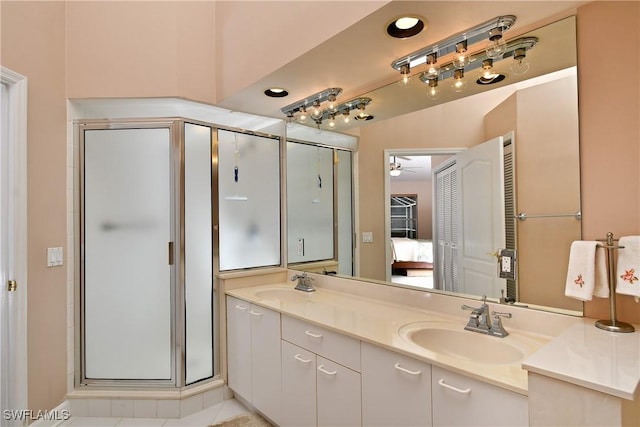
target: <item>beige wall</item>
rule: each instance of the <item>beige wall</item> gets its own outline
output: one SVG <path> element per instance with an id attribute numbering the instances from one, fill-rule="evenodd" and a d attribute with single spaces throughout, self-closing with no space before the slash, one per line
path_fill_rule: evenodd
<path id="1" fill-rule="evenodd" d="M 417 195 L 418 204 L 417 207 L 417 237 L 420 239 L 431 239 L 432 235 L 432 184 L 431 179 L 423 181 L 409 181 L 395 182 L 392 177 L 390 184 L 390 192 L 393 196 L 394 194 L 405 195 Z"/>
<path id="2" fill-rule="evenodd" d="M 357 0 L 335 2 L 331 1 L 288 1 L 231 1 L 219 2 L 217 6 L 217 15 L 216 50 L 218 57 L 217 78 L 218 102 L 275 70 L 340 32 L 384 5 L 389 1 L 379 1 Z"/>
<path id="3" fill-rule="evenodd" d="M 515 131 L 515 168 L 516 211 L 534 215 L 570 214 L 580 211 L 578 114 L 577 97 L 577 78 L 573 76 L 518 91 L 485 117 L 486 140 Z M 523 221 L 516 221 L 518 257 L 519 300 L 525 303 L 582 311 L 582 302 L 564 296 L 564 285 L 571 241 L 581 239 L 581 223 L 573 217 L 533 218 Z"/>
<path id="4" fill-rule="evenodd" d="M 28 356 L 28 405 L 34 409 L 47 409 L 55 407 L 64 398 L 66 391 L 67 353 L 67 275 L 65 267 L 46 268 L 46 247 L 63 246 L 68 256 L 66 213 L 67 186 L 66 179 L 66 147 L 67 143 L 65 77 L 64 2 L 25 2 L 17 3 L 3 1 L 1 5 L 2 53 L 2 65 L 28 78 L 28 116 L 27 120 L 28 198 L 27 236 L 28 252 L 27 334 Z"/>
<path id="5" fill-rule="evenodd" d="M 176 12 L 176 22 L 169 23 L 166 16 L 176 10 L 170 4 L 161 6 L 162 14 L 153 18 L 166 25 L 159 29 L 146 19 L 144 28 L 151 34 L 137 34 L 126 13 L 105 12 L 130 39 L 125 46 L 117 31 L 96 20 L 96 32 L 76 21 L 83 7 L 75 2 L 14 2 L 3 0 L 1 4 L 1 64 L 29 78 L 28 120 L 28 277 L 28 338 L 29 406 L 33 409 L 51 409 L 64 399 L 66 388 L 67 340 L 66 269 L 45 267 L 46 247 L 63 246 L 68 254 L 66 214 L 66 98 L 72 96 L 181 96 L 208 102 L 226 92 L 210 83 L 215 79 L 229 88 L 240 87 L 257 76 L 245 76 L 242 81 L 229 82 L 230 69 L 220 70 L 220 63 L 241 45 L 220 45 L 220 27 L 203 26 L 208 16 L 216 11 L 203 5 L 193 5 Z M 601 238 L 608 230 L 620 235 L 640 233 L 640 188 L 638 108 L 638 2 L 609 3 L 604 2 L 583 6 L 578 12 L 579 65 L 583 225 L 584 239 Z M 458 113 L 465 118 L 465 126 L 450 126 L 446 108 L 437 108 L 429 118 L 422 112 L 399 119 L 398 126 L 368 124 L 363 130 L 363 141 L 371 141 L 375 149 L 360 155 L 361 230 L 374 232 L 375 238 L 383 235 L 383 213 L 376 206 L 385 204 L 377 196 L 382 185 L 384 139 L 392 137 L 409 149 L 418 139 L 425 146 L 456 147 L 475 145 L 483 140 L 481 118 L 472 107 L 461 106 Z M 619 318 L 640 324 L 640 311 L 631 298 L 620 298 Z M 607 301 L 586 304 L 586 315 L 596 317 L 607 316 Z M 166 45 L 148 44 L 165 40 L 163 31 L 174 35 L 176 52 L 165 51 Z M 372 277 L 381 276 L 375 265 L 385 268 L 382 259 L 363 266 Z M 84 27 L 91 40 L 106 49 L 105 53 L 75 39 L 85 37 Z M 409 123 L 414 116 L 422 120 L 421 129 L 432 129 L 428 134 Z M 100 62 L 108 58 L 123 66 L 119 70 Z M 202 58 L 186 46 L 209 49 Z M 185 22 L 201 12 L 194 26 L 186 26 Z M 111 38 L 124 50 L 119 55 L 110 43 Z M 85 12 L 91 16 L 104 5 L 91 2 L 96 8 Z M 603 62 L 610 67 L 604 78 L 601 69 Z M 625 72 L 636 73 L 629 79 L 618 78 Z M 169 61 L 178 61 L 186 65 L 180 69 Z M 620 40 L 632 43 L 630 48 Z"/>
<path id="6" fill-rule="evenodd" d="M 215 42 L 216 2 L 183 2 L 177 1 L 155 2 L 80 2 L 72 1 L 66 4 L 67 94 L 69 98 L 157 97 L 162 96 L 184 97 L 214 104 L 216 100 L 216 55 Z"/>
<path id="7" fill-rule="evenodd" d="M 579 93 L 583 238 L 589 240 L 604 238 L 607 232 L 613 232 L 615 236 L 640 235 L 640 79 L 638 73 L 640 63 L 640 1 L 624 2 L 598 2 L 586 5 L 578 9 L 578 73 Z M 640 324 L 640 304 L 635 303 L 631 297 L 621 296 L 617 298 L 618 320 Z M 585 304 L 585 316 L 597 318 L 609 318 L 609 300 L 597 299 Z M 608 71 L 603 75 L 603 64 Z"/>

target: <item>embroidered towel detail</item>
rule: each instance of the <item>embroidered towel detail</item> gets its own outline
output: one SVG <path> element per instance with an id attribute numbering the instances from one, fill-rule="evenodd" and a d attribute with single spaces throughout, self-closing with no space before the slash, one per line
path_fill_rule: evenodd
<path id="1" fill-rule="evenodd" d="M 620 238 L 618 244 L 624 247 L 618 250 L 618 257 L 616 271 L 616 292 L 622 294 L 640 297 L 640 236 L 626 236 Z"/>
<path id="2" fill-rule="evenodd" d="M 566 296 L 585 301 L 590 301 L 594 295 L 598 297 L 608 297 L 609 293 L 607 282 L 606 265 L 604 250 L 598 248 L 598 242 L 594 241 L 574 241 L 571 246 L 565 292 Z"/>

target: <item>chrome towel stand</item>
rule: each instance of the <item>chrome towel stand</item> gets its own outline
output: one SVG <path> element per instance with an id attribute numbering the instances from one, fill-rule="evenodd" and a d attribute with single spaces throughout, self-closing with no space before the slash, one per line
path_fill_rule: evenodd
<path id="1" fill-rule="evenodd" d="M 627 333 L 634 332 L 635 330 L 634 326 L 628 323 L 622 322 L 616 320 L 616 296 L 615 292 L 616 282 L 616 269 L 614 255 L 615 250 L 621 249 L 625 248 L 614 243 L 619 240 L 613 238 L 613 233 L 608 232 L 606 240 L 597 240 L 606 243 L 602 244 L 598 243 L 598 246 L 606 249 L 606 254 L 608 274 L 608 282 L 610 293 L 610 320 L 599 320 L 595 322 L 595 326 L 601 329 L 613 332 Z"/>

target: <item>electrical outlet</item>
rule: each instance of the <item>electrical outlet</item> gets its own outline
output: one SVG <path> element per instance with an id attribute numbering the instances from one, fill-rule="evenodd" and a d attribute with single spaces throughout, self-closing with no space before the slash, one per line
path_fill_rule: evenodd
<path id="1" fill-rule="evenodd" d="M 304 238 L 298 238 L 297 247 L 297 255 L 300 256 L 304 256 Z"/>
<path id="2" fill-rule="evenodd" d="M 511 258 L 507 256 L 502 256 L 501 259 L 501 271 L 505 273 L 507 273 L 511 272 Z"/>
<path id="3" fill-rule="evenodd" d="M 509 249 L 501 249 L 498 253 L 498 276 L 502 278 L 515 280 L 516 276 L 516 251 Z"/>

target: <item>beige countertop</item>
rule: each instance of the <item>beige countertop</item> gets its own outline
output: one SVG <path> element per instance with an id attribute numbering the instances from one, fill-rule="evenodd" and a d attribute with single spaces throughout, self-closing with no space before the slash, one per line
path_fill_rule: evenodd
<path id="1" fill-rule="evenodd" d="M 572 326 L 551 342 L 524 361 L 523 366 L 527 370 L 629 400 L 633 400 L 637 395 L 640 376 L 640 328 L 636 326 L 636 331 L 631 333 L 619 333 L 604 331 L 594 326 L 594 319 L 585 318 Z"/>
<path id="2" fill-rule="evenodd" d="M 316 287 L 316 292 L 308 293 L 293 290 L 292 282 L 283 283 L 239 288 L 226 291 L 226 294 L 279 312 L 284 315 L 300 319 L 376 345 L 381 346 L 426 362 L 524 395 L 528 393 L 527 371 L 521 368 L 521 360 L 510 363 L 500 363 L 489 360 L 479 361 L 474 358 L 462 357 L 424 348 L 402 337 L 399 331 L 403 326 L 418 322 L 440 322 L 454 327 L 455 338 L 466 343 L 473 340 L 479 354 L 486 350 L 486 346 L 497 345 L 508 345 L 518 348 L 527 358 L 551 341 L 552 337 L 516 330 L 505 325 L 510 334 L 504 338 L 492 337 L 464 330 L 465 318 L 460 316 L 449 316 L 441 312 L 426 310 L 377 299 L 369 298 L 335 290 Z"/>

